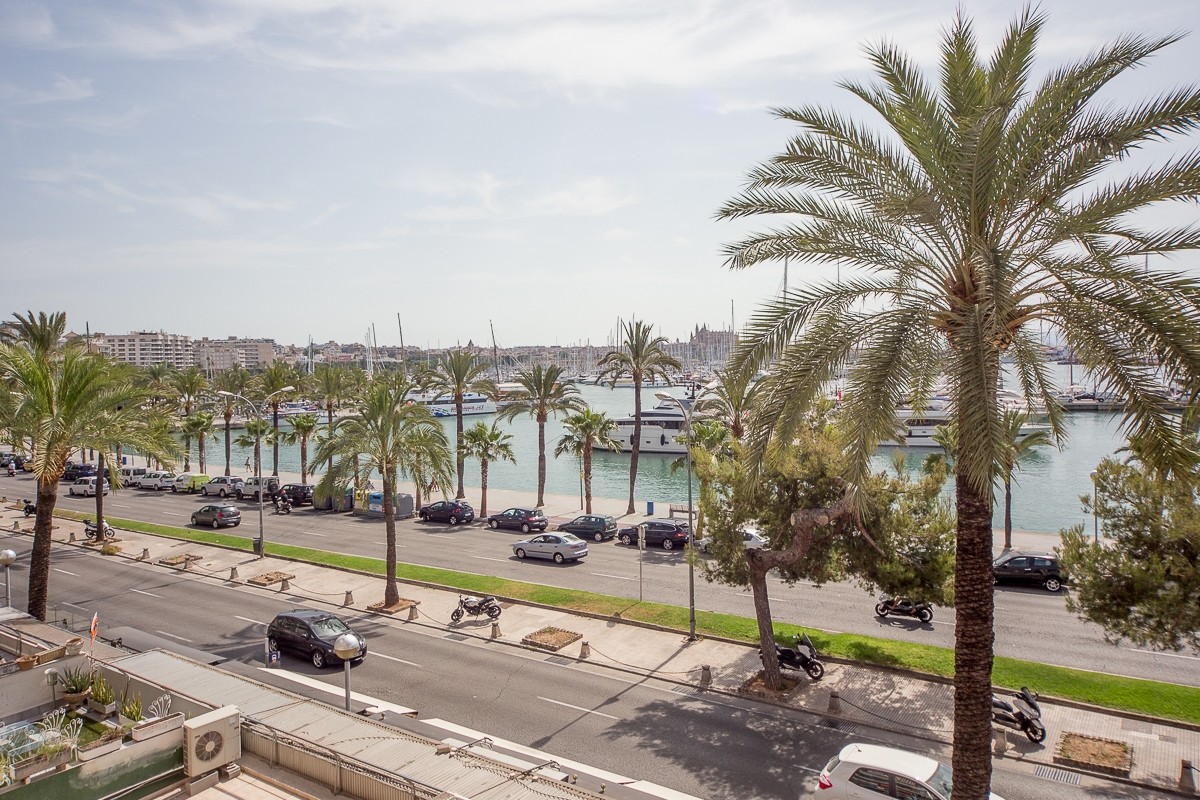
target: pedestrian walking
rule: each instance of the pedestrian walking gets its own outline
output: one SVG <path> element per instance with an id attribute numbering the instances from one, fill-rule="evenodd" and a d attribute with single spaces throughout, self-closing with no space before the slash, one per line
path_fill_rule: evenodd
<path id="1" fill-rule="evenodd" d="M 247 456 L 245 463 L 245 468 L 246 472 L 250 472 L 251 468 L 251 460 L 249 456 Z"/>

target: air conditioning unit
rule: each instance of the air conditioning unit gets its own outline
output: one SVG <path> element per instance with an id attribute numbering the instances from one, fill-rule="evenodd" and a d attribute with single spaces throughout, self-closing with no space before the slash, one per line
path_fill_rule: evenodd
<path id="1" fill-rule="evenodd" d="M 186 776 L 190 778 L 199 776 L 231 763 L 241 757 L 240 724 L 240 712 L 236 706 L 226 706 L 185 721 L 184 726 L 184 757 Z"/>

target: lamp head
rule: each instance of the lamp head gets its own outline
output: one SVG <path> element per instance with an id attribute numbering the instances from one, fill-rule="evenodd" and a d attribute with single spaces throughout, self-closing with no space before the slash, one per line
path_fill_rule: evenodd
<path id="1" fill-rule="evenodd" d="M 338 637 L 334 644 L 334 654 L 345 662 L 357 656 L 360 651 L 360 643 L 358 639 L 354 634 L 346 633 Z"/>
<path id="2" fill-rule="evenodd" d="M 15 563 L 17 557 L 15 551 L 10 549 L 6 549 L 0 552 L 0 566 L 8 567 Z"/>
<path id="3" fill-rule="evenodd" d="M 233 393 L 228 391 L 222 390 L 218 390 L 215 394 L 226 397 L 233 397 L 234 395 Z"/>
<path id="4" fill-rule="evenodd" d="M 675 398 L 667 392 L 662 390 L 658 390 L 660 391 L 655 392 L 655 397 L 660 400 L 672 400 Z"/>
<path id="5" fill-rule="evenodd" d="M 291 385 L 288 385 L 279 390 L 281 392 L 279 393 L 285 392 L 294 391 L 295 387 Z"/>
<path id="6" fill-rule="evenodd" d="M 1098 471 L 1094 470 L 1090 473 L 1090 478 L 1094 481 L 1095 481 L 1098 475 Z"/>

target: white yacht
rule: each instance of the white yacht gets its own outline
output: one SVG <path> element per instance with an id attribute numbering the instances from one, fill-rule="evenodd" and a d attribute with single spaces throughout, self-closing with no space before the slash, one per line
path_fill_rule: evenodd
<path id="1" fill-rule="evenodd" d="M 671 400 L 663 400 L 656 406 L 642 411 L 641 445 L 639 449 L 641 453 L 656 453 L 682 455 L 686 453 L 684 415 L 677 404 Z M 622 452 L 631 452 L 635 425 L 634 415 L 616 420 L 617 429 L 612 437 L 622 445 Z M 681 398 L 680 401 L 689 409 L 694 401 L 689 398 Z"/>
<path id="2" fill-rule="evenodd" d="M 934 438 L 938 427 L 947 425 L 953 419 L 949 396 L 937 393 L 921 406 L 899 405 L 896 410 L 897 423 L 902 434 L 901 438 L 885 443 L 895 446 L 926 448 L 941 448 Z M 1030 406 L 1020 394 L 1007 390 L 999 390 L 998 397 L 1003 411 L 1014 410 L 1029 414 L 1029 420 L 1021 426 L 1018 435 L 1019 440 L 1039 430 L 1051 431 L 1051 425 L 1034 421 L 1044 415 L 1044 411 Z"/>
<path id="3" fill-rule="evenodd" d="M 435 417 L 451 417 L 456 416 L 456 409 L 452 395 L 437 395 L 433 392 L 429 391 L 422 392 L 414 390 L 407 395 L 408 402 L 427 406 Z M 496 403 L 485 395 L 473 392 L 466 392 L 464 396 L 462 410 L 463 416 L 490 414 L 496 413 L 497 409 Z"/>

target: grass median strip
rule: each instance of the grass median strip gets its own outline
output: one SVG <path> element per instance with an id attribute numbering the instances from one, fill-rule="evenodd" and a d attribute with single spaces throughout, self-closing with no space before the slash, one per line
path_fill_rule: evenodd
<path id="1" fill-rule="evenodd" d="M 1128 711 L 1200 724 L 1200 688 L 1103 674 L 997 656 L 994 663 L 993 680 L 996 685 L 1016 688 L 1028 686 L 1043 694 Z M 605 615 L 620 613 L 623 618 L 687 630 L 689 609 L 622 598 L 431 567 L 397 563 L 398 578 L 433 583 L 472 593 L 496 594 L 557 607 Z M 775 623 L 776 638 L 783 642 L 795 634 L 807 633 L 821 653 L 859 661 L 914 670 L 948 677 L 953 675 L 953 651 L 946 648 L 847 633 L 832 634 L 784 623 Z M 266 554 L 381 575 L 386 571 L 383 559 L 334 553 L 310 548 L 267 542 Z M 132 531 L 252 551 L 254 539 L 220 533 L 107 517 L 109 524 Z M 697 611 L 697 632 L 749 642 L 757 642 L 757 622 L 752 618 L 712 612 Z M 61 509 L 55 514 L 79 521 L 87 515 Z"/>

